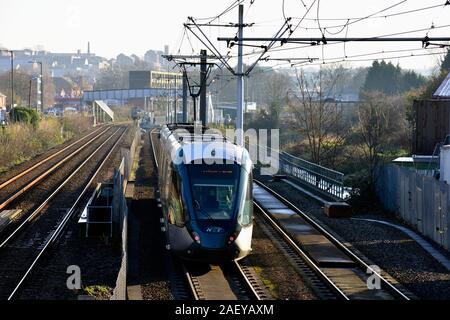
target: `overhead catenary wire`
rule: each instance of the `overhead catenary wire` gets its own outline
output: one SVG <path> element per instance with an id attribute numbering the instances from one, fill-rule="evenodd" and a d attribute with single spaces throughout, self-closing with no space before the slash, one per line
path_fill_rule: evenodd
<path id="1" fill-rule="evenodd" d="M 321 43 L 322 56 L 321 63 L 315 64 L 308 61 L 307 65 L 317 65 L 342 62 L 348 62 L 371 61 L 380 59 L 380 57 L 368 59 L 355 59 L 355 58 L 379 54 L 383 55 L 383 59 L 399 59 L 414 56 L 421 56 L 443 54 L 439 52 L 436 53 L 416 54 L 420 49 L 385 50 L 354 55 L 347 55 L 346 42 L 358 41 L 358 37 L 348 37 L 350 25 L 369 19 L 392 17 L 447 6 L 449 1 L 436 5 L 430 5 L 426 7 L 412 9 L 391 13 L 385 12 L 406 2 L 407 0 L 399 1 L 387 7 L 362 17 L 331 18 L 322 18 L 320 14 L 320 0 L 311 0 L 311 5 L 308 6 L 302 1 L 303 6 L 306 11 L 295 28 L 291 28 L 292 20 L 289 22 L 285 21 L 290 18 L 286 16 L 287 11 L 284 9 L 285 0 L 283 0 L 283 18 L 280 22 L 284 23 L 281 29 L 283 33 L 289 31 L 288 35 L 280 41 L 272 41 L 274 39 L 264 38 L 265 43 L 261 45 L 255 45 L 255 50 L 246 50 L 242 56 L 249 58 L 254 57 L 258 59 L 251 65 L 251 70 L 262 60 L 266 58 L 268 53 L 280 52 L 312 48 Z M 236 56 L 231 49 L 225 54 L 221 53 L 205 34 L 201 32 L 200 23 L 198 28 L 192 31 L 197 31 L 197 33 L 192 32 L 198 40 L 210 50 L 213 54 L 218 56 L 221 64 L 227 67 L 230 72 L 234 71 L 231 66 Z M 289 42 L 294 31 L 299 27 L 307 29 L 318 29 L 324 41 L 304 43 L 293 42 Z M 421 28 L 368 37 L 365 39 L 376 38 L 382 38 L 430 31 L 431 27 L 427 26 L 427 28 Z M 344 50 L 342 57 L 325 57 L 325 45 L 330 46 L 330 45 L 343 44 Z M 211 21 L 209 26 L 219 26 L 222 24 L 214 22 L 238 5 L 245 1 L 235 1 Z M 345 31 L 345 38 L 341 41 L 327 41 L 333 37 L 326 38 L 326 34 L 336 35 L 342 32 Z M 317 28 L 313 28 L 301 26 L 302 21 L 313 21 L 317 22 Z M 331 26 L 324 25 L 322 21 L 333 21 L 345 21 L 345 23 Z M 410 51 L 412 54 L 397 56 L 384 56 L 389 53 L 402 52 Z M 317 4 L 317 14 L 316 18 L 308 17 L 309 12 Z M 441 43 L 427 42 L 423 43 L 428 45 L 442 47 L 447 45 Z M 433 26 L 432 30 L 450 27 L 450 25 L 441 25 L 439 26 Z M 338 30 L 327 30 L 338 27 L 341 28 Z M 187 27 L 185 30 L 187 34 L 191 33 Z M 255 22 L 252 26 L 259 25 L 260 22 Z M 231 22 L 225 25 L 230 25 L 237 26 Z M 244 44 L 247 48 L 254 45 Z M 250 1 L 250 6 L 255 2 Z M 366 38 L 360 37 L 359 41 Z M 205 37 L 202 42 L 201 36 Z M 233 43 L 236 47 L 239 44 Z M 286 29 L 283 28 L 286 23 Z M 201 20 L 197 18 L 194 20 Z M 194 51 L 192 44 L 191 47 Z"/>
<path id="2" fill-rule="evenodd" d="M 435 52 L 419 54 L 415 54 L 413 53 L 405 55 L 401 55 L 382 57 L 378 57 L 363 59 L 352 59 L 341 57 L 343 58 L 329 58 L 320 63 L 308 63 L 307 61 L 299 63 L 303 65 L 312 66 L 318 66 L 332 64 L 338 64 L 346 62 L 371 62 L 375 61 L 384 60 L 389 61 L 387 60 L 401 59 L 424 56 L 428 56 L 441 55 L 446 53 L 446 50 L 441 52 Z M 271 69 L 275 70 L 284 67 L 295 67 L 299 64 L 293 64 L 282 63 L 271 66 Z"/>
<path id="3" fill-rule="evenodd" d="M 316 2 L 318 0 L 314 0 L 313 2 L 307 10 L 296 26 L 292 31 L 291 29 L 291 35 L 297 30 L 304 19 L 308 14 L 309 12 L 312 8 Z"/>
<path id="4" fill-rule="evenodd" d="M 209 23 L 211 23 L 218 19 L 232 10 L 245 1 L 243 0 L 236 0 L 229 6 L 219 14 L 220 15 L 204 18 L 195 18 L 195 20 L 202 21 L 210 20 L 209 21 Z"/>
<path id="5" fill-rule="evenodd" d="M 358 20 L 372 19 L 387 18 L 396 16 L 428 10 L 440 7 L 444 7 L 450 5 L 450 1 L 447 0 L 445 3 L 438 4 L 425 7 L 421 7 L 419 8 L 402 11 L 389 14 L 379 15 L 376 13 L 368 16 L 362 17 L 353 17 L 333 18 L 321 18 L 322 21 L 335 21 Z M 316 21 L 316 18 L 309 18 L 291 17 L 295 20 L 302 19 L 306 21 Z M 328 26 L 331 27 L 342 27 L 342 25 L 336 25 L 334 26 Z M 389 7 L 382 10 L 382 11 L 386 11 Z M 278 20 L 270 20 L 274 22 Z"/>
<path id="6" fill-rule="evenodd" d="M 189 26 L 185 24 L 185 25 L 188 29 L 210 52 L 218 58 L 229 71 L 233 73 L 234 72 L 232 68 L 228 63 L 228 62 L 214 45 L 204 33 L 201 28 L 202 27 L 197 27 L 197 28 L 203 36 L 206 39 L 204 40 L 194 32 L 190 26 Z M 189 17 L 189 21 L 190 19 L 196 26 L 196 24 L 195 20 L 191 17 Z"/>
<path id="7" fill-rule="evenodd" d="M 394 36 L 404 35 L 419 32 L 430 30 L 428 26 L 427 28 L 423 28 L 419 29 L 404 31 L 393 33 L 380 35 L 369 37 L 349 38 L 338 41 L 329 42 L 331 38 L 325 38 L 327 41 L 326 45 L 330 45 L 341 44 L 347 41 L 353 42 L 357 40 L 354 39 L 359 39 L 360 42 L 364 39 L 379 39 L 388 38 Z M 308 48 L 317 45 L 317 43 L 311 43 L 310 39 L 319 39 L 317 38 L 307 38 L 303 38 L 304 39 L 308 39 L 307 43 L 304 42 L 302 46 L 298 46 L 290 48 L 283 48 L 276 50 L 280 47 L 284 45 L 292 39 L 286 38 L 281 38 L 277 40 L 282 43 L 277 47 L 276 47 L 271 50 L 273 52 L 278 51 L 282 51 L 295 49 Z M 243 38 L 247 41 L 251 40 L 252 41 L 265 41 L 269 38 Z M 450 27 L 450 24 L 445 24 L 447 25 L 436 26 L 432 29 L 437 29 L 446 28 Z M 221 40 L 226 41 L 229 39 L 227 38 L 220 38 Z M 296 42 L 294 37 L 294 41 L 290 43 L 297 43 L 301 41 Z M 235 40 L 234 38 L 229 40 Z"/>
<path id="8" fill-rule="evenodd" d="M 314 30 L 327 29 L 326 31 L 332 34 L 329 29 L 337 28 L 341 28 L 343 32 L 343 30 L 348 24 L 352 24 L 369 19 L 373 19 L 388 18 L 408 14 L 433 9 L 446 6 L 450 4 L 450 1 L 446 1 L 444 4 L 440 4 L 408 10 L 397 12 L 390 14 L 379 15 L 379 13 L 386 11 L 404 2 L 405 1 L 400 2 L 363 17 L 356 17 L 334 18 L 320 18 L 321 21 L 346 21 L 345 23 L 336 25 L 328 25 L 319 27 L 305 26 L 299 26 L 295 28 L 301 28 L 307 30 Z M 301 17 L 291 17 L 293 21 L 300 20 L 299 24 L 303 21 L 308 21 L 317 22 L 318 18 L 307 18 L 305 15 Z M 278 19 L 274 19 L 269 21 L 259 22 L 255 22 L 255 27 L 265 22 L 274 22 L 281 21 Z"/>

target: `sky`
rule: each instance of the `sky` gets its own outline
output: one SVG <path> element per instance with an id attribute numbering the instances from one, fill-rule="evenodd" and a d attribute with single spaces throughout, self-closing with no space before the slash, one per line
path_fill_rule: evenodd
<path id="1" fill-rule="evenodd" d="M 40 46 L 52 52 L 76 52 L 77 48 L 86 51 L 89 40 L 92 52 L 110 59 L 120 53 L 143 55 L 149 49 L 163 50 L 165 44 L 170 46 L 171 53 L 192 54 L 205 47 L 189 32 L 185 36 L 183 24 L 189 15 L 197 18 L 217 16 L 236 1 L 232 0 L 167 0 L 163 1 L 135 0 L 38 0 L 0 0 L 0 45 L 12 49 L 35 48 Z M 281 28 L 285 17 L 293 17 L 292 24 L 297 25 L 300 17 L 306 16 L 292 36 L 299 37 L 321 37 L 323 32 L 326 37 L 334 36 L 329 33 L 337 33 L 335 37 L 371 37 L 420 29 L 424 30 L 402 36 L 450 36 L 450 27 L 441 27 L 450 24 L 450 5 L 444 6 L 445 0 L 275 0 L 243 0 L 245 23 L 256 23 L 251 27 L 246 27 L 244 36 L 271 37 Z M 312 65 L 338 60 L 347 56 L 348 64 L 354 66 L 367 65 L 372 62 L 364 60 L 385 57 L 394 57 L 391 61 L 407 68 L 417 70 L 431 68 L 437 63 L 439 56 L 427 54 L 444 51 L 440 49 L 421 50 L 421 42 L 403 43 L 359 43 L 338 44 L 267 52 L 271 58 L 318 58 Z M 225 42 L 216 42 L 218 36 L 235 36 L 236 28 L 203 27 L 204 34 L 210 38 L 224 55 L 228 52 Z M 234 9 L 213 21 L 222 24 L 237 22 L 238 10 Z M 382 16 L 436 5 L 441 5 L 436 8 L 387 17 Z M 291 64 L 286 61 L 270 61 L 266 64 L 277 67 L 287 67 Z M 388 9 L 360 22 L 355 19 L 376 13 L 384 9 Z M 252 63 L 258 55 L 251 55 L 246 57 L 246 63 Z M 251 53 L 256 49 L 245 46 L 245 53 Z M 412 54 L 417 55 L 428 55 L 403 58 L 396 57 Z M 299 47 L 298 45 L 284 45 L 284 48 Z M 209 20 L 196 20 L 201 23 Z M 235 48 L 230 54 L 237 53 Z"/>

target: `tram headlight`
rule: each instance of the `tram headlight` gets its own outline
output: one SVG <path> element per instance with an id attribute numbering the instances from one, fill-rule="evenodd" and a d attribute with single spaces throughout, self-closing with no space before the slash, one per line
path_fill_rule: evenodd
<path id="1" fill-rule="evenodd" d="M 236 239 L 237 238 L 237 234 L 235 233 L 231 234 L 228 238 L 228 244 L 232 244 Z"/>
<path id="2" fill-rule="evenodd" d="M 196 243 L 200 244 L 201 242 L 200 236 L 194 231 L 191 232 L 192 236 Z"/>

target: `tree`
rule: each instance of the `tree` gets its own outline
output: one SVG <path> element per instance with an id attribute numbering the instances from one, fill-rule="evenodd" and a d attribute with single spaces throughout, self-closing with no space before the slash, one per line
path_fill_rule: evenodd
<path id="1" fill-rule="evenodd" d="M 289 108 L 294 116 L 297 129 L 301 136 L 306 137 L 308 145 L 308 150 L 312 161 L 318 164 L 334 165 L 339 150 L 345 139 L 345 126 L 342 115 L 342 105 L 329 98 L 331 93 L 339 82 L 344 80 L 342 70 L 338 69 L 326 68 L 328 69 L 322 69 L 316 74 L 309 78 L 302 72 L 297 74 L 297 82 L 298 86 L 297 90 L 291 90 L 288 96 L 287 101 Z"/>
<path id="2" fill-rule="evenodd" d="M 446 54 L 444 58 L 442 59 L 441 64 L 440 70 L 445 73 L 446 72 L 450 72 L 450 49 L 448 49 Z"/>
<path id="3" fill-rule="evenodd" d="M 28 98 L 30 86 L 30 82 L 31 76 L 21 71 L 15 70 L 14 73 L 14 104 L 19 105 L 28 106 Z M 7 72 L 0 75 L 0 91 L 4 92 L 7 96 L 7 103 L 9 106 L 11 99 L 11 82 L 10 80 L 11 76 L 11 72 Z"/>
<path id="4" fill-rule="evenodd" d="M 387 63 L 383 59 L 381 62 L 375 61 L 369 69 L 362 90 L 363 92 L 376 91 L 381 92 L 387 95 L 394 95 L 405 92 L 413 88 L 417 88 L 423 85 L 426 81 L 424 77 L 411 70 L 407 71 L 402 70 L 399 65 L 394 66 L 391 62 Z"/>
<path id="5" fill-rule="evenodd" d="M 423 86 L 426 81 L 425 77 L 411 70 L 407 70 L 402 72 L 399 83 L 399 91 L 402 93 L 406 92 L 412 89 L 418 88 L 422 86 Z"/>
<path id="6" fill-rule="evenodd" d="M 271 120 L 272 124 L 271 128 L 279 128 L 279 123 L 280 115 L 283 109 L 286 98 L 287 93 L 291 86 L 291 82 L 290 77 L 283 73 L 275 72 L 267 76 L 264 86 L 264 99 L 268 106 L 268 114 Z"/>
<path id="7" fill-rule="evenodd" d="M 444 58 L 441 60 L 438 73 L 433 75 L 430 77 L 422 90 L 421 95 L 420 93 L 420 98 L 424 99 L 428 99 L 431 98 L 434 93 L 449 73 L 450 71 L 450 50 L 448 50 Z"/>
<path id="8" fill-rule="evenodd" d="M 398 148 L 398 139 L 407 132 L 404 105 L 399 97 L 389 97 L 382 93 L 378 92 L 369 92 L 364 94 L 364 101 L 358 105 L 357 110 L 358 121 L 354 129 L 360 140 L 358 145 L 362 152 L 368 173 L 368 177 L 367 184 L 369 188 L 373 188 L 376 181 L 376 170 L 382 158 L 382 154 L 390 148 Z"/>
<path id="9" fill-rule="evenodd" d="M 16 107 L 12 109 L 11 108 L 10 117 L 11 121 L 16 122 L 20 122 L 28 124 L 31 124 L 36 128 L 40 118 L 39 113 L 35 110 L 27 108 L 20 107 Z"/>
<path id="10" fill-rule="evenodd" d="M 101 71 L 99 75 L 95 84 L 95 90 L 104 89 L 104 90 L 111 89 L 120 89 L 128 87 L 128 71 L 122 70 L 119 66 L 114 66 L 110 68 Z"/>
<path id="11" fill-rule="evenodd" d="M 36 81 L 32 75 L 15 69 L 14 74 L 14 101 L 16 105 L 23 106 L 28 106 L 30 98 L 30 81 L 31 79 L 31 98 L 32 106 L 37 97 Z M 48 72 L 45 68 L 43 71 L 44 103 L 46 106 L 53 105 L 54 102 L 55 90 L 53 82 Z M 0 91 L 7 94 L 8 104 L 10 104 L 11 80 L 10 82 L 11 72 L 7 72 L 0 75 Z"/>

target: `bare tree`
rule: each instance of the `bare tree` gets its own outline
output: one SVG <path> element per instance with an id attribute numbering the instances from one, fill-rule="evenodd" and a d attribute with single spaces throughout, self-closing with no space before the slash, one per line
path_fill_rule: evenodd
<path id="1" fill-rule="evenodd" d="M 368 175 L 368 185 L 374 187 L 377 178 L 376 170 L 379 165 L 382 158 L 382 154 L 390 148 L 397 148 L 401 147 L 403 137 L 407 132 L 406 124 L 405 107 L 401 97 L 390 97 L 378 92 L 364 93 L 364 101 L 359 104 L 357 108 L 357 112 L 358 122 L 355 126 L 354 131 L 358 134 L 361 143 L 358 145 L 364 156 L 364 160 L 367 165 Z"/>
<path id="2" fill-rule="evenodd" d="M 265 79 L 263 87 L 264 89 L 263 98 L 268 108 L 267 112 L 269 116 L 274 128 L 279 128 L 280 115 L 283 110 L 285 106 L 285 101 L 288 91 L 291 87 L 291 80 L 287 74 L 278 72 L 273 72 Z"/>
<path id="3" fill-rule="evenodd" d="M 279 72 L 272 72 L 264 79 L 264 83 L 263 88 L 264 88 L 263 97 L 267 104 L 269 105 L 274 102 L 280 103 L 284 102 L 288 89 L 291 88 L 291 80 L 287 74 Z"/>
<path id="4" fill-rule="evenodd" d="M 344 68 L 321 68 L 319 72 L 309 77 L 305 75 L 303 71 L 296 73 L 298 89 L 290 91 L 287 99 L 289 108 L 295 119 L 295 124 L 301 136 L 306 137 L 311 160 L 318 164 L 334 165 L 338 154 L 346 137 L 345 125 L 343 120 L 342 105 L 335 101 L 336 91 L 345 76 Z"/>
<path id="5" fill-rule="evenodd" d="M 32 104 L 36 101 L 37 97 L 36 78 L 32 76 L 38 74 L 27 73 L 20 70 L 14 70 L 14 101 L 17 105 L 26 107 L 29 103 L 30 93 L 31 91 L 31 100 Z M 54 101 L 55 90 L 53 82 L 47 69 L 45 67 L 43 71 L 44 103 L 47 106 L 52 105 Z M 8 103 L 9 105 L 11 99 L 10 95 L 11 81 L 10 83 L 11 73 L 7 72 L 0 75 L 0 91 L 7 95 Z"/>

